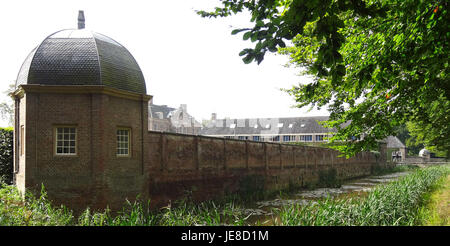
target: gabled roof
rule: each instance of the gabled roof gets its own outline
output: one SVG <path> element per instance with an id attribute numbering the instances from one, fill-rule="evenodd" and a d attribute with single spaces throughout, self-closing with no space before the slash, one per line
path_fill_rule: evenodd
<path id="1" fill-rule="evenodd" d="M 385 139 L 387 146 L 387 148 L 404 148 L 406 147 L 397 137 L 393 136 L 389 136 Z"/>
<path id="2" fill-rule="evenodd" d="M 152 118 L 158 118 L 158 115 L 155 113 L 161 112 L 163 115 L 163 119 L 167 119 L 170 113 L 176 109 L 174 108 L 169 107 L 166 105 L 161 105 L 149 104 L 149 117 Z"/>
<path id="3" fill-rule="evenodd" d="M 263 134 L 272 135 L 279 134 L 286 135 L 291 134 L 326 133 L 332 132 L 335 130 L 322 127 L 318 122 L 328 120 L 329 116 L 318 116 L 314 117 L 303 117 L 281 118 L 269 118 L 247 119 L 221 119 L 212 121 L 205 127 L 201 130 L 199 134 L 204 135 L 265 135 Z"/>

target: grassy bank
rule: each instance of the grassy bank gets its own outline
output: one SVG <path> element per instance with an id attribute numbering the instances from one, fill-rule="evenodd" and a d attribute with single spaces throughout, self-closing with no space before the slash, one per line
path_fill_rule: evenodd
<path id="1" fill-rule="evenodd" d="M 72 223 L 73 219 L 72 212 L 63 207 L 59 208 L 53 207 L 46 197 L 46 194 L 44 190 L 41 191 L 41 196 L 37 198 L 27 194 L 27 199 L 23 199 L 16 187 L 4 184 L 0 184 L 0 225 L 4 226 L 5 225 L 26 226 L 30 225 L 37 226 L 68 225 Z"/>
<path id="2" fill-rule="evenodd" d="M 428 194 L 425 198 L 424 204 L 421 208 L 419 214 L 420 221 L 420 225 L 433 226 L 450 226 L 450 175 L 445 176 L 434 186 L 434 191 Z"/>
<path id="3" fill-rule="evenodd" d="M 219 225 L 245 225 L 245 217 L 242 209 L 235 205 L 233 201 L 217 204 L 212 201 L 205 202 L 198 205 L 183 201 L 180 201 L 172 207 L 168 207 L 155 211 L 148 210 L 148 205 L 143 202 L 127 202 L 121 211 L 113 215 L 110 210 L 107 209 L 102 212 L 93 212 L 88 207 L 79 217 L 75 217 L 72 212 L 63 206 L 59 207 L 54 207 L 48 199 L 44 190 L 39 198 L 28 193 L 24 200 L 15 187 L 3 184 L 0 188 L 0 226 L 6 226 L 10 225 L 19 226 L 64 226 L 68 225 L 73 226 L 151 226 L 155 225 L 168 226 Z"/>
<path id="4" fill-rule="evenodd" d="M 299 205 L 284 207 L 279 214 L 282 225 L 329 225 L 333 226 L 342 225 L 421 225 L 421 209 L 426 202 L 426 198 L 440 180 L 450 174 L 450 165 L 445 166 L 438 166 L 421 169 L 394 182 L 384 185 L 378 186 L 363 198 L 352 198 L 344 200 L 330 198 L 304 206 L 297 206 Z"/>
<path id="5" fill-rule="evenodd" d="M 107 210 L 96 213 L 87 208 L 79 217 L 75 217 L 72 212 L 64 207 L 54 207 L 47 198 L 43 188 L 40 198 L 28 194 L 24 200 L 15 187 L 1 184 L 0 191 L 0 225 L 63 225 L 86 226 L 130 226 L 134 225 L 147 226 L 157 225 L 168 226 L 179 225 L 183 226 L 200 225 L 245 225 L 249 223 L 244 212 L 246 201 L 231 197 L 226 200 L 219 202 L 208 201 L 197 205 L 184 201 L 178 202 L 172 206 L 153 211 L 146 209 L 149 205 L 144 202 L 127 202 L 122 211 L 114 214 Z M 425 201 L 438 199 L 436 203 L 442 202 L 446 195 L 440 195 L 426 196 L 444 176 L 450 174 L 450 166 L 443 166 L 417 170 L 399 181 L 377 188 L 363 198 L 353 198 L 346 200 L 336 200 L 328 199 L 317 204 L 304 207 L 294 206 L 286 207 L 277 212 L 283 225 L 412 225 L 420 224 L 425 220 L 433 217 L 425 212 L 430 209 Z M 400 167 L 390 171 L 401 171 L 410 170 L 412 167 Z M 446 190 L 448 195 L 448 186 L 443 186 Z"/>

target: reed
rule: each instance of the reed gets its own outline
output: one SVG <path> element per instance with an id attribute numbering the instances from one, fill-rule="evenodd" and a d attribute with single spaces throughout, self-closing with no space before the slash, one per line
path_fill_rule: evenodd
<path id="1" fill-rule="evenodd" d="M 354 225 L 363 226 L 371 225 L 375 226 L 382 225 L 417 225 L 419 222 L 419 215 L 420 209 L 423 204 L 425 196 L 442 177 L 444 177 L 450 173 L 450 165 L 438 166 L 420 169 L 398 180 L 388 184 L 378 186 L 363 198 L 337 199 L 328 198 L 317 202 L 306 205 L 296 205 L 284 207 L 279 211 L 280 220 L 282 225 L 303 225 L 350 226 Z"/>

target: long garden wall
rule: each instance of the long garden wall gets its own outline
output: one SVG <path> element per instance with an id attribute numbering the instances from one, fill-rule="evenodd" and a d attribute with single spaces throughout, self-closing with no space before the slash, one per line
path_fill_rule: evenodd
<path id="1" fill-rule="evenodd" d="M 187 197 L 197 201 L 216 198 L 229 194 L 253 192 L 257 190 L 272 191 L 288 188 L 292 186 L 305 186 L 319 182 L 323 175 L 332 173 L 339 179 L 346 179 L 369 175 L 376 165 L 386 165 L 385 153 L 385 148 L 380 149 L 381 153 L 378 157 L 372 152 L 363 152 L 351 158 L 339 157 L 339 152 L 331 149 L 316 147 L 250 141 L 156 132 L 148 132 L 145 145 L 148 149 L 145 166 L 148 171 L 148 194 L 154 205 L 161 205 L 179 199 Z"/>

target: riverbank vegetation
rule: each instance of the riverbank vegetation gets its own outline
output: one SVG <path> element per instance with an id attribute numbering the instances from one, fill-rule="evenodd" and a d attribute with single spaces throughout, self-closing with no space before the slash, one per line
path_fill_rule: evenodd
<path id="1" fill-rule="evenodd" d="M 415 170 L 411 174 L 389 184 L 379 186 L 363 197 L 352 197 L 345 200 L 334 199 L 330 198 L 303 206 L 293 205 L 284 207 L 273 211 L 279 225 L 397 225 L 448 224 L 448 212 L 443 205 L 449 202 L 449 177 L 446 184 L 442 180 L 450 174 L 450 165 Z M 196 205 L 187 201 L 182 201 L 158 210 L 148 210 L 149 204 L 141 201 L 127 202 L 122 211 L 114 213 L 107 209 L 103 211 L 93 211 L 88 208 L 78 216 L 74 216 L 73 212 L 62 206 L 58 207 L 52 206 L 43 188 L 39 197 L 28 194 L 24 200 L 16 188 L 10 185 L 2 184 L 0 188 L 0 225 L 38 225 L 43 226 L 54 225 L 61 226 L 65 225 L 80 226 L 150 226 L 154 225 L 171 226 L 214 225 L 246 225 L 251 224 L 248 219 L 248 213 L 245 213 L 245 201 L 232 197 L 220 202 L 208 201 Z M 411 169 L 403 166 L 400 171 Z"/>
<path id="2" fill-rule="evenodd" d="M 376 187 L 363 198 L 337 199 L 329 198 L 318 202 L 300 206 L 298 205 L 288 206 L 281 209 L 279 214 L 282 225 L 319 225 L 336 226 L 340 225 L 349 226 L 357 225 L 362 226 L 373 225 L 371 226 L 384 225 L 419 225 L 422 223 L 423 207 L 427 202 L 426 196 L 435 189 L 437 184 L 450 173 L 450 165 L 438 166 L 418 170 L 413 173 L 386 185 L 381 185 Z"/>
<path id="3" fill-rule="evenodd" d="M 426 195 L 424 204 L 421 208 L 419 214 L 420 221 L 420 225 L 439 226 L 450 226 L 450 205 L 449 207 L 450 200 L 450 175 L 447 176 L 437 183 L 434 191 Z"/>

